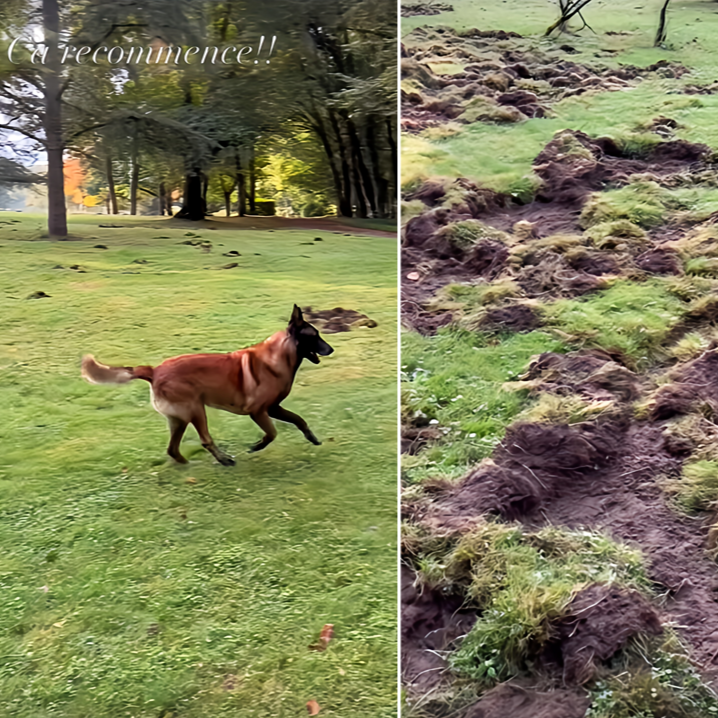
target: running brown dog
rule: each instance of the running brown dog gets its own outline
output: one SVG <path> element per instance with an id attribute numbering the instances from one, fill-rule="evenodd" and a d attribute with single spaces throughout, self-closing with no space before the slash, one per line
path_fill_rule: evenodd
<path id="1" fill-rule="evenodd" d="M 168 419 L 171 436 L 167 453 L 179 463 L 188 463 L 180 451 L 180 443 L 189 422 L 196 428 L 203 446 L 223 465 L 235 465 L 234 458 L 217 447 L 208 431 L 205 405 L 237 414 L 249 415 L 265 433 L 261 440 L 252 446 L 250 451 L 260 451 L 276 438 L 276 430 L 272 418 L 293 424 L 316 446 L 321 443 L 300 416 L 279 406 L 290 393 L 295 376 L 303 359 L 319 364 L 319 356 L 329 356 L 334 350 L 320 336 L 316 328 L 304 320 L 301 309 L 295 304 L 288 327 L 256 345 L 225 354 L 197 354 L 177 356 L 166 360 L 158 366 L 114 367 L 99 364 L 91 354 L 82 359 L 82 376 L 92 384 L 122 384 L 138 378 L 150 383 L 153 407 Z"/>

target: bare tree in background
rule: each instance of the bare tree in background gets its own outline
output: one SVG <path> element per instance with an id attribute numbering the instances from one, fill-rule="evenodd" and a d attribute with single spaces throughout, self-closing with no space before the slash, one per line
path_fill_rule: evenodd
<path id="1" fill-rule="evenodd" d="M 654 46 L 658 47 L 666 41 L 667 37 L 667 12 L 670 0 L 665 0 L 660 13 L 659 24 L 654 43 Z"/>
<path id="2" fill-rule="evenodd" d="M 556 30 L 562 32 L 566 30 L 567 25 L 570 20 L 577 16 L 580 18 L 583 23 L 581 30 L 585 27 L 590 27 L 582 15 L 582 11 L 592 0 L 559 0 L 560 16 L 555 23 L 548 27 L 545 32 L 545 36 L 549 36 Z"/>

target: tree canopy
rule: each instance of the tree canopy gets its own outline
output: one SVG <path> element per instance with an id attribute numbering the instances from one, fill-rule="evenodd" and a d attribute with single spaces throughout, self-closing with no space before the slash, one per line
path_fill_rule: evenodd
<path id="1" fill-rule="evenodd" d="M 396 215 L 396 12 L 393 3 L 381 0 L 323 2 L 288 0 L 259 4 L 236 0 L 155 0 L 151 3 L 108 0 L 11 0 L 0 7 L 0 131 L 6 163 L 0 170 L 10 178 L 37 181 L 36 166 L 45 164 L 50 236 L 66 236 L 65 164 L 72 158 L 82 170 L 85 205 L 105 204 L 108 212 L 171 212 L 174 201 L 181 203 L 180 216 L 197 221 L 209 211 L 256 212 L 259 192 L 286 213 L 323 214 L 334 212 L 345 216 L 392 217 Z"/>

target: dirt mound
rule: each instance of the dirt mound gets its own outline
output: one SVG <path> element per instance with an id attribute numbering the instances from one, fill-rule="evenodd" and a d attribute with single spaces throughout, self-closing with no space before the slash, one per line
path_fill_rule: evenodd
<path id="1" fill-rule="evenodd" d="M 652 401 L 651 418 L 655 420 L 661 420 L 688 413 L 700 402 L 709 406 L 714 416 L 718 414 L 718 350 L 713 349 L 703 353 L 698 359 L 689 362 L 673 373 L 676 381 L 660 388 L 656 393 Z"/>
<path id="2" fill-rule="evenodd" d="M 465 65 L 464 71 L 447 76 L 432 75 L 430 82 L 422 81 L 415 72 L 403 68 L 402 77 L 420 80 L 414 91 L 402 93 L 402 124 L 407 131 L 417 131 L 456 118 L 461 122 L 519 122 L 530 118 L 547 116 L 553 104 L 565 98 L 589 92 L 622 90 L 639 82 L 648 74 L 654 73 L 662 77 L 679 77 L 689 71 L 681 65 L 661 61 L 645 68 L 626 66 L 615 68 L 598 65 L 583 64 L 567 59 L 566 54 L 575 52 L 574 48 L 565 45 L 555 50 L 541 51 L 515 33 L 499 31 L 482 31 L 474 28 L 458 32 L 445 28 L 421 27 L 410 33 L 411 44 L 402 46 L 402 57 L 408 57 L 417 63 L 430 63 L 438 58 L 450 58 Z M 434 14 L 445 6 L 430 4 L 413 4 L 402 7 L 402 14 Z M 498 53 L 496 40 L 506 43 Z"/>
<path id="3" fill-rule="evenodd" d="M 516 280 L 528 297 L 571 297 L 580 296 L 603 286 L 603 281 L 594 274 L 572 267 L 564 256 L 547 250 L 537 264 L 527 266 L 521 269 L 517 276 Z"/>
<path id="4" fill-rule="evenodd" d="M 448 486 L 428 505 L 418 507 L 414 518 L 438 529 L 464 530 L 475 523 L 482 514 L 497 514 L 509 520 L 514 520 L 536 511 L 548 500 L 570 491 L 572 485 L 576 480 L 606 468 L 614 459 L 618 451 L 617 443 L 627 427 L 616 421 L 602 424 L 586 423 L 576 426 L 518 423 L 510 426 L 504 439 L 494 452 L 493 460 L 484 461 L 457 484 Z"/>
<path id="5" fill-rule="evenodd" d="M 534 330 L 541 325 L 541 320 L 534 308 L 526 304 L 521 304 L 515 303 L 491 309 L 485 314 L 481 322 L 481 328 L 497 330 L 507 330 L 517 332 L 526 332 Z"/>
<path id="6" fill-rule="evenodd" d="M 402 425 L 401 438 L 401 453 L 411 455 L 415 455 L 425 448 L 428 444 L 441 438 L 442 434 L 438 429 L 428 424 L 428 420 L 421 420 Z"/>
<path id="7" fill-rule="evenodd" d="M 627 368 L 616 362 L 612 356 L 599 349 L 564 354 L 546 353 L 542 354 L 529 365 L 525 378 L 540 381 L 536 389 L 558 394 L 576 393 L 590 400 L 616 400 L 626 402 L 635 401 L 641 395 L 641 385 L 639 377 Z"/>
<path id="8" fill-rule="evenodd" d="M 366 315 L 355 310 L 339 307 L 329 310 L 314 310 L 310 307 L 304 307 L 302 311 L 307 321 L 316 325 L 319 330 L 326 334 L 345 332 L 361 327 L 375 328 L 378 324 Z"/>
<path id="9" fill-rule="evenodd" d="M 657 247 L 646 252 L 636 257 L 635 262 L 636 266 L 643 271 L 655 274 L 668 274 L 675 275 L 682 274 L 682 265 L 676 252 L 667 248 Z"/>
<path id="10" fill-rule="evenodd" d="M 616 258 L 601 252 L 590 252 L 586 251 L 566 259 L 567 263 L 572 268 L 594 276 L 602 276 L 608 274 L 615 274 L 619 273 L 621 268 L 619 263 Z"/>
<path id="11" fill-rule="evenodd" d="M 430 207 L 434 207 L 438 203 L 445 198 L 446 192 L 443 182 L 434 181 L 426 181 L 415 191 L 406 193 L 404 197 L 405 201 L 420 200 L 426 205 Z"/>
<path id="12" fill-rule="evenodd" d="M 460 718 L 584 718 L 590 703 L 589 699 L 584 693 L 559 690 L 545 692 L 529 689 L 513 684 L 506 683 L 500 685 L 486 693 L 479 702 L 470 707 L 465 713 L 460 714 Z"/>
<path id="13" fill-rule="evenodd" d="M 661 622 L 655 610 L 642 595 L 635 591 L 624 591 L 614 586 L 594 585 L 581 591 L 573 600 L 568 608 L 567 614 L 552 625 L 556 636 L 551 642 L 548 651 L 559 655 L 563 671 L 563 685 L 582 685 L 594 678 L 599 663 L 606 661 L 625 645 L 632 636 L 643 634 L 659 635 L 662 631 Z"/>
<path id="14" fill-rule="evenodd" d="M 422 4 L 401 4 L 401 17 L 426 16 L 430 16 L 437 15 L 443 12 L 452 12 L 454 8 L 452 5 L 441 3 L 433 3 Z"/>
<path id="15" fill-rule="evenodd" d="M 583 202 L 590 192 L 602 189 L 608 185 L 627 184 L 631 175 L 647 172 L 659 177 L 682 171 L 688 166 L 704 159 L 709 153 L 709 147 L 678 140 L 658 143 L 641 159 L 626 158 L 625 152 L 610 138 L 592 138 L 582 132 L 573 130 L 563 130 L 550 141 L 534 161 L 534 172 L 543 180 L 543 185 L 537 197 L 539 201 L 559 203 L 569 205 Z"/>
<path id="16" fill-rule="evenodd" d="M 445 678 L 446 664 L 437 652 L 446 651 L 455 640 L 469 632 L 476 619 L 476 612 L 462 609 L 462 599 L 455 596 L 446 596 L 441 592 L 424 587 L 420 590 L 416 584 L 416 574 L 406 566 L 402 566 L 401 581 L 401 661 L 404 686 L 411 692 L 424 693 L 437 686 Z"/>
<path id="17" fill-rule="evenodd" d="M 496 241 L 488 240 L 481 240 L 470 250 L 463 263 L 462 268 L 475 277 L 480 276 L 489 279 L 493 279 L 498 275 L 505 265 L 509 255 L 509 252 L 506 246 Z"/>

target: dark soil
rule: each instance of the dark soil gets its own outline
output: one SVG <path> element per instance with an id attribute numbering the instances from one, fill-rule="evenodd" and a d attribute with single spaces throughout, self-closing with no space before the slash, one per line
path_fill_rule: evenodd
<path id="1" fill-rule="evenodd" d="M 432 494 L 431 499 L 413 506 L 412 517 L 435 531 L 466 531 L 486 513 L 496 513 L 534 529 L 548 524 L 605 530 L 616 538 L 641 548 L 648 561 L 649 577 L 669 591 L 669 599 L 660 613 L 661 620 L 674 622 L 691 647 L 693 657 L 708 681 L 718 680 L 718 569 L 704 551 L 709 521 L 680 516 L 671 509 L 656 479 L 678 476 L 682 462 L 665 442 L 662 423 L 585 425 L 573 428 L 537 425 L 520 425 L 511 427 L 491 462 L 482 464 L 458 484 Z"/>
<path id="2" fill-rule="evenodd" d="M 625 66 L 618 68 L 581 64 L 566 58 L 574 49 L 567 46 L 548 52 L 536 50 L 531 40 L 523 40 L 518 34 L 474 29 L 458 32 L 443 28 L 431 29 L 419 28 L 412 35 L 423 40 L 423 47 L 402 47 L 402 57 L 412 60 L 412 66 L 402 64 L 402 76 L 420 78 L 425 89 L 420 93 L 402 93 L 402 126 L 405 131 L 416 132 L 449 120 L 470 121 L 462 119 L 466 102 L 477 96 L 487 98 L 491 104 L 506 109 L 503 113 L 490 111 L 484 119 L 491 121 L 516 122 L 546 115 L 551 105 L 564 98 L 590 92 L 623 89 L 651 74 L 663 77 L 680 77 L 689 71 L 683 65 L 662 61 L 644 68 Z M 439 56 L 450 57 L 467 63 L 463 72 L 449 76 L 434 75 L 426 63 Z M 439 5 L 413 5 L 402 7 L 402 14 L 434 14 Z M 496 39 L 510 41 L 513 48 L 504 48 L 497 54 L 495 44 Z M 516 86 L 522 81 L 540 81 L 529 90 Z"/>
<path id="3" fill-rule="evenodd" d="M 483 239 L 470 249 L 452 243 L 445 230 L 451 223 L 477 219 L 489 227 L 506 232 L 512 232 L 519 221 L 531 226 L 529 239 L 558 234 L 580 234 L 579 215 L 588 196 L 596 190 L 625 185 L 632 174 L 647 173 L 658 180 L 695 167 L 704 167 L 709 148 L 680 140 L 659 143 L 642 159 L 624 157 L 615 142 L 608 138 L 593 139 L 580 131 L 566 130 L 549 142 L 534 162 L 534 170 L 544 183 L 533 202 L 520 206 L 512 197 L 481 187 L 466 179 L 457 179 L 454 184 L 463 194 L 449 207 L 440 205 L 446 198 L 445 185 L 431 180 L 407 195 L 407 199 L 418 199 L 426 204 L 427 210 L 409 221 L 405 227 L 402 245 L 402 265 L 406 275 L 420 269 L 420 281 L 404 281 L 402 293 L 404 324 L 427 335 L 452 320 L 446 315 L 439 320 L 423 311 L 423 305 L 440 287 L 451 282 L 490 281 L 508 273 L 530 298 L 575 297 L 602 288 L 604 275 L 633 273 L 682 274 L 682 267 L 678 254 L 660 244 L 675 237 L 671 233 L 653 237 L 655 244 L 647 250 L 621 253 L 607 247 L 605 251 L 585 250 L 565 256 L 549 247 L 534 255 L 527 256 L 518 271 L 508 268 L 509 251 L 499 240 Z M 701 317 L 688 321 L 695 324 Z"/>
<path id="4" fill-rule="evenodd" d="M 627 427 L 620 420 L 601 424 L 584 423 L 575 427 L 543 424 L 517 423 L 508 428 L 505 438 L 495 451 L 491 461 L 484 461 L 457 484 L 449 484 L 444 492 L 438 492 L 429 505 L 419 508 L 414 518 L 436 531 L 464 531 L 485 514 L 499 515 L 508 520 L 516 520 L 543 508 L 577 483 L 609 466 L 614 460 Z"/>
<path id="5" fill-rule="evenodd" d="M 542 324 L 536 311 L 533 307 L 523 304 L 510 304 L 505 306 L 489 310 L 485 315 L 481 322 L 482 328 L 507 331 L 524 332 L 532 331 Z"/>
<path id="6" fill-rule="evenodd" d="M 674 251 L 667 248 L 659 247 L 648 251 L 636 257 L 635 264 L 642 270 L 651 274 L 666 275 L 677 275 L 683 272 L 681 263 L 678 256 Z"/>
<path id="7" fill-rule="evenodd" d="M 441 3 L 429 3 L 425 4 L 401 4 L 401 17 L 424 16 L 430 16 L 437 15 L 443 12 L 450 12 L 454 9 L 452 5 Z"/>
<path id="8" fill-rule="evenodd" d="M 684 365 L 674 373 L 675 381 L 660 388 L 653 399 L 651 417 L 655 420 L 661 420 L 688 413 L 699 403 L 707 405 L 710 409 L 713 416 L 718 416 L 718 350 L 713 349 L 706 352 L 697 359 Z"/>
<path id="9" fill-rule="evenodd" d="M 589 698 L 581 691 L 558 690 L 542 692 L 506 682 L 487 692 L 478 703 L 472 706 L 464 713 L 460 714 L 460 718 L 583 718 L 589 706 Z"/>
<path id="10" fill-rule="evenodd" d="M 401 587 L 402 594 L 401 657 L 402 675 L 405 686 L 414 692 L 426 693 L 445 679 L 446 663 L 436 652 L 446 651 L 461 636 L 469 631 L 476 619 L 475 611 L 462 609 L 463 600 L 455 596 L 445 596 L 439 591 L 426 588 L 418 589 L 415 583 L 416 576 L 411 569 L 402 566 Z"/>
<path id="11" fill-rule="evenodd" d="M 555 637 L 548 646 L 547 652 L 559 657 L 562 670 L 563 685 L 583 685 L 595 677 L 598 666 L 612 657 L 623 647 L 631 637 L 638 635 L 660 635 L 663 631 L 660 619 L 655 610 L 641 594 L 635 591 L 624 591 L 614 586 L 594 585 L 581 591 L 569 605 L 566 615 L 554 624 Z"/>
<path id="12" fill-rule="evenodd" d="M 620 363 L 620 357 L 613 356 L 600 349 L 594 349 L 566 354 L 544 353 L 532 361 L 525 376 L 526 379 L 538 381 L 535 391 L 545 391 L 559 395 L 576 394 L 590 400 L 604 400 L 625 402 L 637 400 L 641 393 L 641 382 L 638 376 Z"/>

